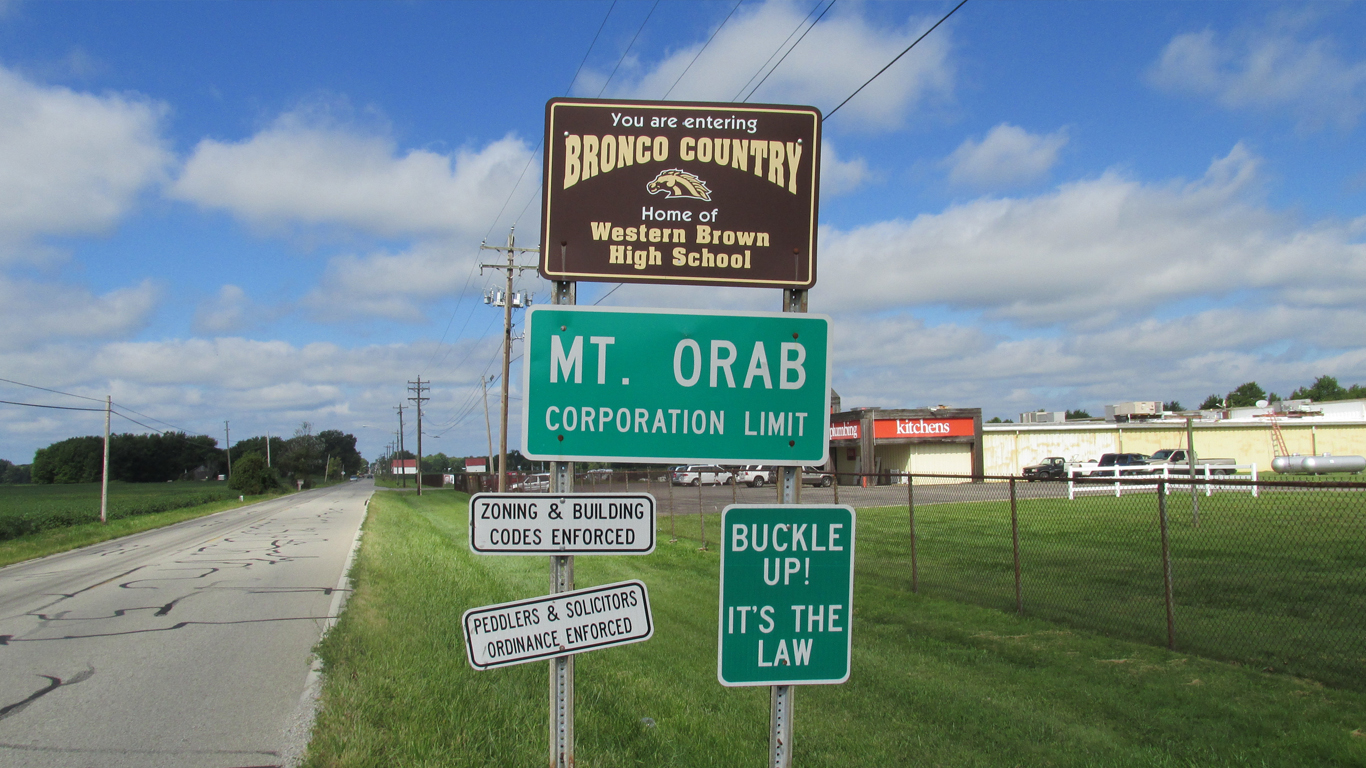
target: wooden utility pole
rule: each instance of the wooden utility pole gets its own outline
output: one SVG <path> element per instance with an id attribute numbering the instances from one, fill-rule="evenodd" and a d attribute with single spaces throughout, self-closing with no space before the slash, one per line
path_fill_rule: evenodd
<path id="1" fill-rule="evenodd" d="M 414 396 L 407 398 L 414 401 L 417 413 L 417 456 L 415 463 L 417 482 L 417 492 L 420 497 L 422 493 L 422 473 L 421 469 L 422 453 L 422 403 L 430 399 L 422 396 L 422 392 L 431 390 L 429 386 L 424 386 L 419 374 L 416 382 L 409 381 L 408 391 L 414 392 Z"/>
<path id="2" fill-rule="evenodd" d="M 506 274 L 506 288 L 501 302 L 489 302 L 504 308 L 503 352 L 500 417 L 500 442 L 498 472 L 498 490 L 505 493 L 507 484 L 507 474 L 506 470 L 509 375 L 512 335 L 511 311 L 515 303 L 520 308 L 529 304 L 519 295 L 514 297 L 513 288 L 514 272 L 537 269 L 539 265 L 518 265 L 513 261 L 517 252 L 540 253 L 540 248 L 519 248 L 515 246 L 515 227 L 510 229 L 507 247 L 490 246 L 481 242 L 480 250 L 506 251 L 506 264 L 481 264 L 481 274 L 485 268 L 503 270 Z"/>
<path id="3" fill-rule="evenodd" d="M 230 483 L 231 479 L 231 463 L 230 436 L 229 421 L 225 419 L 225 446 L 227 461 L 227 477 Z"/>
<path id="4" fill-rule="evenodd" d="M 481 385 L 483 392 L 484 408 L 486 420 L 486 431 L 488 442 L 487 449 L 488 447 L 486 473 L 491 473 L 493 470 L 493 453 L 489 412 L 487 400 L 487 385 L 493 377 L 481 378 Z"/>
<path id="5" fill-rule="evenodd" d="M 398 412 L 399 421 L 398 440 L 398 460 L 401 462 L 405 460 L 402 456 L 403 450 L 403 435 L 404 431 L 403 420 L 403 412 L 404 406 L 401 402 L 396 408 Z M 399 468 L 402 479 L 402 487 L 406 488 L 406 475 L 403 471 L 404 467 L 400 464 Z"/>
<path id="6" fill-rule="evenodd" d="M 112 395 L 107 395 L 106 401 L 105 418 L 103 464 L 100 515 L 101 524 L 107 523 L 107 507 L 110 446 L 110 419 L 112 407 Z"/>

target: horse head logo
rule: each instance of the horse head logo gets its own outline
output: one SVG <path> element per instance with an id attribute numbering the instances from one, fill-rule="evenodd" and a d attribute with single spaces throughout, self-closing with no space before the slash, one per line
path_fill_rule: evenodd
<path id="1" fill-rule="evenodd" d="M 666 191 L 668 199 L 678 197 L 710 201 L 710 191 L 705 182 L 693 174 L 679 169 L 662 170 L 647 186 L 647 190 L 651 195 Z"/>

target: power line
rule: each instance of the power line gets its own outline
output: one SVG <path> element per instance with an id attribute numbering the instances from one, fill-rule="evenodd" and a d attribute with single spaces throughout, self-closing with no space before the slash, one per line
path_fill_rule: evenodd
<path id="1" fill-rule="evenodd" d="M 775 50 L 770 56 L 751 77 L 739 90 L 732 99 L 732 102 L 739 100 L 741 95 L 753 80 L 767 67 L 769 63 L 805 23 L 811 17 L 825 0 L 817 0 L 811 10 L 803 20 L 799 22 L 788 36 Z"/>
<path id="2" fill-rule="evenodd" d="M 533 150 L 512 188 L 497 214 L 492 221 L 484 238 L 486 242 L 507 206 L 514 196 L 516 190 L 525 174 L 534 160 L 537 153 L 541 148 L 544 140 L 543 135 Z M 475 267 L 478 263 L 477 258 L 472 266 L 458 297 L 456 306 L 453 311 L 441 338 L 438 342 L 438 350 L 449 334 L 450 329 L 463 304 L 469 286 L 473 276 Z M 598 29 L 567 88 L 566 93 L 571 90 L 586 62 L 609 18 L 616 5 L 617 0 L 613 0 Z M 425 368 L 431 368 L 438 352 L 434 351 Z M 469 321 L 468 316 L 457 336 L 462 334 Z M 448 349 L 438 365 L 444 363 L 449 353 Z M 536 192 L 540 191 L 539 183 Z M 521 212 L 525 213 L 526 207 Z M 529 208 L 530 200 L 527 205 Z"/>
<path id="3" fill-rule="evenodd" d="M 805 37 L 819 22 L 833 6 L 838 0 L 832 0 L 825 9 L 806 30 L 798 39 L 760 81 L 745 97 L 744 101 L 748 101 L 763 84 L 781 65 L 788 55 L 798 47 Z"/>
<path id="4" fill-rule="evenodd" d="M 0 378 L 0 381 L 21 386 L 35 389 L 57 394 L 103 403 L 102 399 L 79 395 L 17 381 L 3 378 Z M 97 410 L 104 410 L 102 408 Z"/>
<path id="5" fill-rule="evenodd" d="M 831 111 L 825 114 L 823 120 L 830 117 L 875 79 L 882 74 L 908 52 L 965 4 L 968 0 L 962 0 L 956 6 L 899 54 Z"/>
<path id="6" fill-rule="evenodd" d="M 679 76 L 661 98 L 666 100 L 672 91 L 679 83 L 714 39 L 744 1 L 745 0 L 737 0 L 735 5 L 717 28 L 708 39 Z"/>
<path id="7" fill-rule="evenodd" d="M 649 12 L 633 37 L 631 41 L 623 52 L 612 72 L 604 83 L 598 95 L 600 98 L 603 94 L 631 49 L 638 38 L 644 27 L 653 14 L 659 3 L 659 0 L 655 0 Z"/>
<path id="8" fill-rule="evenodd" d="M 105 408 L 72 407 L 29 403 L 4 400 L 0 400 L 0 403 L 5 404 L 30 407 L 52 409 L 79 411 L 92 411 L 103 412 Z"/>

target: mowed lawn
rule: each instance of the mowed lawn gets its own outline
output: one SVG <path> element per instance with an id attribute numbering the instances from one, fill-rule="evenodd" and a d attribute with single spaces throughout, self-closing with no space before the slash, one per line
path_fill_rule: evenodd
<path id="1" fill-rule="evenodd" d="M 803 766 L 978 765 L 1132 766 L 1366 765 L 1366 695 L 1308 680 L 1176 653 L 1152 645 L 1110 638 L 1033 617 L 911 593 L 905 556 L 906 512 L 904 508 L 859 511 L 853 673 L 848 684 L 796 689 L 795 764 Z M 466 662 L 459 617 L 469 608 L 548 592 L 547 558 L 475 556 L 467 549 L 465 495 L 445 491 L 423 495 L 376 493 L 353 575 L 356 589 L 339 624 L 320 646 L 326 672 L 322 705 L 306 763 L 311 766 L 542 766 L 547 756 L 547 663 L 476 673 Z M 643 557 L 577 557 L 576 587 L 639 577 L 649 586 L 657 632 L 650 641 L 576 657 L 577 762 L 584 766 L 762 765 L 767 753 L 768 688 L 726 689 L 716 681 L 716 617 L 718 553 L 698 551 L 697 517 L 678 519 L 679 543 L 669 544 L 667 519 L 656 554 Z M 711 516 L 707 540 L 719 539 L 718 520 Z"/>
<path id="2" fill-rule="evenodd" d="M 1258 499 L 1245 492 L 1199 496 L 1195 512 L 1188 492 L 1167 496 L 1176 648 L 1366 692 L 1366 492 L 1342 490 L 1264 490 Z M 1162 646 L 1167 642 L 1159 519 L 1155 493 L 1018 502 L 1022 600 L 1026 614 L 1061 621 L 1070 626 Z M 1016 601 L 1009 506 L 1007 502 L 917 506 L 919 583 L 921 594 L 1015 611 Z M 888 574 L 911 578 L 908 528 L 903 507 L 901 531 L 889 530 L 886 543 L 902 542 L 888 554 Z"/>

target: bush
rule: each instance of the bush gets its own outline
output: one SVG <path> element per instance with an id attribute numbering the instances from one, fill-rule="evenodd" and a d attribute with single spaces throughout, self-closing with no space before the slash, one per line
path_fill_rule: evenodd
<path id="1" fill-rule="evenodd" d="M 246 454 L 232 464 L 232 475 L 229 487 L 245 495 L 258 495 L 278 489 L 280 485 L 279 477 L 273 468 L 267 466 L 263 457 L 256 453 L 252 452 Z"/>

